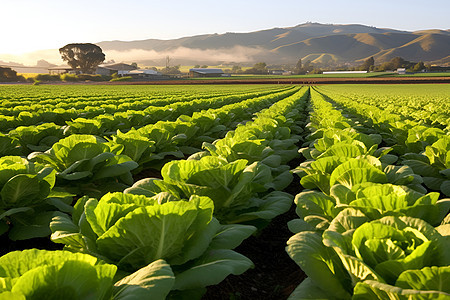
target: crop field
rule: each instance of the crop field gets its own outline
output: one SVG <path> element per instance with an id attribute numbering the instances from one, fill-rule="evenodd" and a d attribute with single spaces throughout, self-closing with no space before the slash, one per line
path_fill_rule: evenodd
<path id="1" fill-rule="evenodd" d="M 1 85 L 0 93 L 0 299 L 292 299 L 450 299 L 450 89 L 448 84 L 394 85 L 342 85 L 305 86 L 275 85 L 183 85 L 159 86 L 135 85 Z"/>

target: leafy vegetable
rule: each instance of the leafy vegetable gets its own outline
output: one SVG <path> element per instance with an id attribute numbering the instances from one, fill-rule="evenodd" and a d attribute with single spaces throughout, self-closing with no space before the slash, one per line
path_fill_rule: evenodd
<path id="1" fill-rule="evenodd" d="M 55 170 L 28 161 L 22 157 L 14 156 L 5 156 L 0 158 L 0 234 L 6 233 L 9 229 L 9 238 L 15 240 L 46 236 L 50 234 L 49 224 L 52 217 L 58 215 L 60 211 L 70 212 L 72 209 L 70 206 L 72 199 L 70 194 L 64 193 L 52 192 L 55 182 Z"/>
<path id="2" fill-rule="evenodd" d="M 52 251 L 31 249 L 29 250 L 10 252 L 0 258 L 0 299 L 90 299 L 94 300 L 109 299 L 165 299 L 174 283 L 174 278 L 169 266 L 163 260 L 159 260 L 126 277 L 114 284 L 114 276 L 117 270 L 116 266 L 104 262 L 90 255 L 65 251 Z"/>
<path id="3" fill-rule="evenodd" d="M 231 250 L 256 230 L 253 226 L 235 225 L 222 226 L 212 216 L 214 207 L 210 198 L 194 196 L 188 201 L 178 201 L 168 193 L 163 193 L 150 198 L 140 195 L 109 193 L 99 200 L 83 198 L 77 204 L 72 218 L 66 216 L 56 217 L 51 224 L 53 242 L 65 244 L 67 249 L 91 254 L 117 265 L 121 271 L 133 272 L 159 259 L 164 259 L 169 263 L 175 275 L 175 283 L 172 289 L 181 290 L 203 289 L 207 285 L 216 284 L 230 274 L 240 274 L 252 266 L 251 260 Z"/>
<path id="4" fill-rule="evenodd" d="M 55 143 L 52 148 L 44 152 L 34 152 L 29 155 L 28 159 L 47 165 L 53 168 L 57 171 L 57 177 L 62 185 L 73 187 L 74 183 L 76 184 L 74 192 L 80 194 L 82 189 L 88 193 L 96 195 L 102 195 L 105 190 L 121 190 L 133 183 L 130 171 L 137 167 L 137 163 L 131 160 L 128 156 L 119 154 L 123 151 L 123 146 L 114 146 L 109 144 L 102 138 L 90 135 L 72 135 Z"/>

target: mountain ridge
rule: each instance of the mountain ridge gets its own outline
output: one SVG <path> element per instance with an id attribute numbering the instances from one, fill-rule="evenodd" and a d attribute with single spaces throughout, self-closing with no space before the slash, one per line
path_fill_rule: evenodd
<path id="1" fill-rule="evenodd" d="M 218 63 L 228 62 L 247 63 L 262 61 L 269 63 L 295 63 L 299 58 L 306 59 L 311 55 L 324 58 L 329 63 L 341 64 L 343 63 L 356 64 L 369 57 L 373 56 L 378 64 L 389 60 L 396 56 L 412 61 L 423 61 L 430 62 L 444 60 L 449 55 L 450 43 L 450 30 L 434 29 L 428 29 L 413 31 L 407 31 L 388 28 L 380 28 L 359 24 L 334 24 L 304 23 L 294 26 L 282 28 L 278 27 L 249 32 L 230 32 L 219 34 L 204 34 L 165 40 L 153 39 L 148 39 L 133 41 L 105 41 L 97 43 L 106 53 L 113 51 L 116 55 L 121 52 L 141 50 L 146 54 L 148 59 L 156 60 L 168 56 L 184 63 L 199 63 L 203 62 Z M 233 60 L 233 53 L 240 54 Z M 196 58 L 203 51 L 204 55 Z"/>

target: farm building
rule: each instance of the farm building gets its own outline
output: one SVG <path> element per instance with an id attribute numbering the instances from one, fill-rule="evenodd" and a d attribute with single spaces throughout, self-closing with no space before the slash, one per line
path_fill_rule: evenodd
<path id="1" fill-rule="evenodd" d="M 272 75 L 292 75 L 292 72 L 291 71 L 279 70 L 269 70 L 269 74 Z"/>
<path id="2" fill-rule="evenodd" d="M 118 74 L 120 76 L 130 76 L 136 79 L 161 79 L 164 77 L 161 73 L 154 70 L 148 69 L 141 69 L 137 70 L 125 71 L 127 70 L 120 71 L 119 69 Z"/>
<path id="3" fill-rule="evenodd" d="M 98 66 L 95 73 L 96 74 L 109 76 L 120 71 L 130 71 L 138 69 L 134 66 L 123 63 L 116 63 L 118 64 L 100 65 Z"/>
<path id="4" fill-rule="evenodd" d="M 189 70 L 189 77 L 219 77 L 226 76 L 222 69 L 206 68 L 193 68 Z"/>
<path id="5" fill-rule="evenodd" d="M 68 66 L 55 66 L 57 67 L 52 67 L 48 68 L 48 71 L 50 75 L 56 75 L 68 73 L 75 73 L 75 71 L 72 67 Z"/>

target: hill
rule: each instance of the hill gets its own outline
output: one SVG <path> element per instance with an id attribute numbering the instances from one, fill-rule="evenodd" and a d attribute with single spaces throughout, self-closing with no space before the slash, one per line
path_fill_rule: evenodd
<path id="1" fill-rule="evenodd" d="M 434 29 L 410 32 L 386 28 L 379 28 L 356 24 L 343 25 L 312 23 L 306 23 L 295 26 L 283 28 L 275 28 L 253 32 L 241 33 L 207 34 L 168 40 L 151 39 L 135 41 L 107 41 L 96 43 L 111 57 L 116 57 L 139 62 L 152 61 L 162 63 L 166 56 L 170 56 L 178 64 L 186 64 L 207 63 L 214 64 L 227 62 L 246 63 L 252 63 L 262 61 L 269 63 L 293 63 L 300 58 L 307 59 L 317 63 L 355 63 L 374 55 L 377 64 L 387 61 L 396 56 L 400 56 L 409 61 L 425 61 L 430 62 L 446 60 L 450 46 L 450 31 Z"/>

